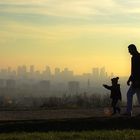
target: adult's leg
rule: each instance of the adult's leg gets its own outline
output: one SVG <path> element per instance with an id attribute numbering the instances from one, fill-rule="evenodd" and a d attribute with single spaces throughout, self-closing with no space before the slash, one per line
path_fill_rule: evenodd
<path id="1" fill-rule="evenodd" d="M 133 96 L 136 92 L 134 88 L 131 86 L 130 87 L 127 93 L 127 113 L 131 113 L 132 112 L 132 108 Z"/>
<path id="2" fill-rule="evenodd" d="M 139 105 L 140 103 L 140 88 L 137 88 L 136 91 L 137 98 L 138 100 Z"/>

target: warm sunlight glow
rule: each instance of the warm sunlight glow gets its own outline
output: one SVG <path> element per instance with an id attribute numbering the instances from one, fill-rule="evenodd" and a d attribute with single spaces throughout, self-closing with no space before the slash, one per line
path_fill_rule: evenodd
<path id="1" fill-rule="evenodd" d="M 57 67 L 63 68 L 67 67 L 72 70 L 77 74 L 88 72 L 91 72 L 93 67 L 105 67 L 108 72 L 112 72 L 117 75 L 126 76 L 130 73 L 130 56 L 126 47 L 131 43 L 135 43 L 139 51 L 140 45 L 139 37 L 140 33 L 139 16 L 140 12 L 139 8 L 140 4 L 139 0 L 135 0 L 131 1 L 127 0 L 100 0 L 96 1 L 90 0 L 53 0 L 37 0 L 39 1 L 31 0 L 0 0 L 0 57 L 0 67 L 3 68 L 10 66 L 15 68 L 19 65 L 34 65 L 40 69 L 43 69 L 47 64 L 53 69 Z"/>

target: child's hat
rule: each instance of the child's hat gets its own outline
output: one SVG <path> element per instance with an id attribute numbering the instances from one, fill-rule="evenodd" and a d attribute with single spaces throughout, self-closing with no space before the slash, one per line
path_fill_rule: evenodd
<path id="1" fill-rule="evenodd" d="M 119 79 L 119 77 L 114 77 L 116 78 L 112 78 L 111 81 L 118 81 Z"/>

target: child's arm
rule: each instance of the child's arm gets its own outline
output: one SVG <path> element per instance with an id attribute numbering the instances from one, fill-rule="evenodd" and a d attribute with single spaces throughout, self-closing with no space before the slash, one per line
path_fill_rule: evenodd
<path id="1" fill-rule="evenodd" d="M 111 86 L 110 86 L 103 84 L 103 85 L 106 89 L 111 90 Z"/>

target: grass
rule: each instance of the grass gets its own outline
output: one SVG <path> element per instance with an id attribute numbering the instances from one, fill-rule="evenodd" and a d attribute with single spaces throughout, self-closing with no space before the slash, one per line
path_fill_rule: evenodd
<path id="1" fill-rule="evenodd" d="M 108 131 L 106 130 L 102 130 L 100 131 L 91 131 L 73 132 L 44 132 L 38 133 L 40 132 L 26 133 L 25 132 L 19 133 L 6 133 L 0 134 L 0 140 L 140 140 L 140 130 L 112 130 Z"/>

